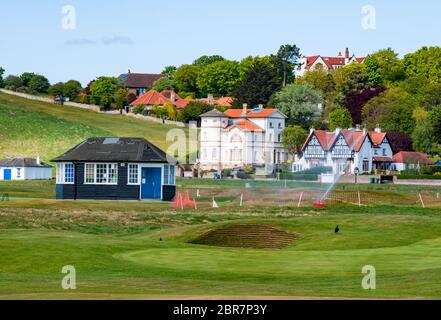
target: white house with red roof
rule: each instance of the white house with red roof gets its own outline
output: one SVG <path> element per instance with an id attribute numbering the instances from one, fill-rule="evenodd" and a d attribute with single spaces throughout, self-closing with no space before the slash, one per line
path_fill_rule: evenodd
<path id="1" fill-rule="evenodd" d="M 347 47 L 344 56 L 340 52 L 338 56 L 328 57 L 323 56 L 319 55 L 311 56 L 305 56 L 301 58 L 298 66 L 295 71 L 296 77 L 300 77 L 304 75 L 307 71 L 316 69 L 320 67 L 327 71 L 334 70 L 343 67 L 352 63 L 360 63 L 364 62 L 365 58 L 364 57 L 358 58 L 354 55 L 350 56 L 349 50 Z"/>
<path id="2" fill-rule="evenodd" d="M 287 150 L 282 147 L 281 140 L 281 133 L 285 127 L 285 122 L 286 116 L 277 109 L 269 109 L 257 108 L 249 110 L 245 104 L 243 109 L 230 109 L 224 112 L 221 112 L 215 109 L 206 113 L 201 115 L 200 160 L 201 167 L 205 170 L 230 168 L 246 166 L 264 167 L 269 171 L 273 169 L 276 164 L 282 163 L 288 160 L 289 154 Z"/>
<path id="3" fill-rule="evenodd" d="M 354 174 L 357 168 L 359 173 L 369 173 L 373 170 L 377 169 L 386 170 L 391 170 L 393 162 L 393 150 L 386 133 L 382 132 L 380 128 L 376 128 L 375 131 L 370 131 L 353 128 L 346 130 L 338 128 L 332 132 L 311 129 L 309 134 L 303 146 L 300 154 L 296 155 L 293 165 L 293 171 L 301 171 L 317 167 L 333 167 L 333 174 Z"/>

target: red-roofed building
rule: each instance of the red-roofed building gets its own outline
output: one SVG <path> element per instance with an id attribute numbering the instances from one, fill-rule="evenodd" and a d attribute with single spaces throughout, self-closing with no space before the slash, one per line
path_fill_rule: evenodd
<path id="1" fill-rule="evenodd" d="M 382 132 L 380 128 L 377 128 L 373 131 L 362 130 L 354 128 L 343 130 L 339 128 L 331 132 L 311 129 L 310 133 L 307 138 L 300 153 L 296 157 L 293 166 L 293 171 L 301 171 L 315 167 L 333 167 L 333 174 L 345 174 L 357 172 L 361 173 L 369 173 L 374 170 L 392 170 L 393 158 L 393 150 L 386 133 Z"/>
<path id="2" fill-rule="evenodd" d="M 281 133 L 285 127 L 285 120 L 286 116 L 276 109 L 268 109 L 258 108 L 249 110 L 245 105 L 243 109 L 229 109 L 223 113 L 216 109 L 201 115 L 200 162 L 201 166 L 204 170 L 230 168 L 248 166 L 261 167 L 267 172 L 271 172 L 275 166 L 288 160 L 289 152 L 281 145 Z"/>
<path id="3" fill-rule="evenodd" d="M 177 110 L 182 109 L 186 106 L 192 101 L 183 99 L 172 90 L 165 90 L 160 93 L 154 90 L 150 90 L 132 102 L 130 105 L 132 107 L 140 105 L 144 105 L 147 110 L 151 110 L 154 105 L 164 106 L 167 103 L 171 103 L 175 106 Z"/>
<path id="4" fill-rule="evenodd" d="M 306 56 L 302 57 L 299 65 L 295 71 L 296 77 L 300 77 L 304 75 L 308 70 L 313 70 L 320 67 L 327 71 L 334 70 L 353 63 L 360 63 L 364 62 L 365 58 L 364 57 L 358 58 L 354 55 L 350 56 L 349 50 L 347 47 L 344 56 L 340 52 L 338 56 L 332 57 L 327 57 L 319 55 L 311 56 Z"/>
<path id="5" fill-rule="evenodd" d="M 423 165 L 431 165 L 434 163 L 428 158 L 430 157 L 426 154 L 418 152 L 402 151 L 393 156 L 392 160 L 396 170 L 401 171 L 409 169 L 416 169 Z"/>

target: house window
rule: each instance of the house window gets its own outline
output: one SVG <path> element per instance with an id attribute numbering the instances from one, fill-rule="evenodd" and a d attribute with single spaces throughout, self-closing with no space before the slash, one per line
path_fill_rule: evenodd
<path id="1" fill-rule="evenodd" d="M 72 163 L 58 163 L 57 165 L 56 172 L 57 170 L 56 179 L 58 184 L 73 184 L 74 182 L 74 164 Z"/>
<path id="2" fill-rule="evenodd" d="M 86 163 L 85 166 L 85 183 L 95 183 L 95 166 L 94 164 Z"/>
<path id="3" fill-rule="evenodd" d="M 118 171 L 117 164 L 104 164 L 100 163 L 100 164 L 87 163 L 85 166 L 85 184 L 118 184 Z"/>
<path id="4" fill-rule="evenodd" d="M 282 135 L 278 134 L 278 142 L 282 141 L 281 140 L 281 136 Z"/>
<path id="5" fill-rule="evenodd" d="M 17 173 L 17 177 L 18 179 L 21 178 L 21 168 L 18 168 L 16 169 Z"/>
<path id="6" fill-rule="evenodd" d="M 128 169 L 128 184 L 139 184 L 139 180 L 138 165 L 136 164 L 129 164 Z"/>
<path id="7" fill-rule="evenodd" d="M 175 166 L 171 165 L 164 165 L 164 184 L 167 185 L 174 185 L 175 183 Z"/>
<path id="8" fill-rule="evenodd" d="M 363 172 L 368 172 L 369 170 L 369 162 L 368 160 L 364 160 L 363 163 Z"/>
<path id="9" fill-rule="evenodd" d="M 274 123 L 270 122 L 270 128 L 273 128 L 273 124 Z"/>
<path id="10" fill-rule="evenodd" d="M 281 129 L 282 127 L 282 123 L 279 122 L 278 124 L 278 128 Z"/>
<path id="11" fill-rule="evenodd" d="M 386 156 L 387 155 L 386 150 L 386 148 L 383 148 L 383 156 Z"/>
<path id="12" fill-rule="evenodd" d="M 217 160 L 217 148 L 213 148 L 212 151 L 212 158 L 213 160 Z"/>

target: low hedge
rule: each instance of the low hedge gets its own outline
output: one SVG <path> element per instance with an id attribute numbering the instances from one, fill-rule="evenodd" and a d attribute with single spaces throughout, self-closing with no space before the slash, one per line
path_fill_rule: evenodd
<path id="1" fill-rule="evenodd" d="M 423 179 L 440 180 L 441 180 L 441 175 L 429 175 L 425 174 L 417 175 L 403 174 L 399 174 L 401 175 L 397 175 L 397 179 L 401 180 L 406 179 L 415 179 L 419 180 Z"/>
<path id="2" fill-rule="evenodd" d="M 285 180 L 299 180 L 314 181 L 318 180 L 318 176 L 317 174 L 303 173 L 292 173 L 282 172 L 280 175 L 280 179 Z"/>

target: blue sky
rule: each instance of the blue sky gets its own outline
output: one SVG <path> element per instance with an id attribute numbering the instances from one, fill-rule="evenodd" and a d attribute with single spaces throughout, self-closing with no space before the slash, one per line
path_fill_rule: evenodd
<path id="1" fill-rule="evenodd" d="M 0 31 L 0 65 L 6 70 L 6 74 L 19 74 L 25 71 L 37 72 L 45 75 L 53 82 L 76 79 L 85 84 L 99 75 L 117 75 L 127 71 L 153 73 L 159 72 L 167 65 L 178 65 L 191 62 L 200 55 L 220 54 L 226 58 L 239 60 L 247 55 L 264 55 L 276 52 L 279 46 L 286 43 L 297 44 L 305 55 L 334 55 L 348 47 L 359 57 L 383 48 L 392 47 L 401 55 L 417 50 L 420 46 L 441 45 L 441 1 L 435 0 L 335 0 L 331 1 L 261 0 L 180 0 L 157 1 L 123 0 L 71 0 L 67 1 L 31 0 L 5 1 L 1 6 Z M 73 5 L 76 10 L 76 30 L 66 30 L 62 28 L 62 9 L 64 5 Z M 376 30 L 366 30 L 362 28 L 362 8 L 367 4 L 376 8 Z"/>

